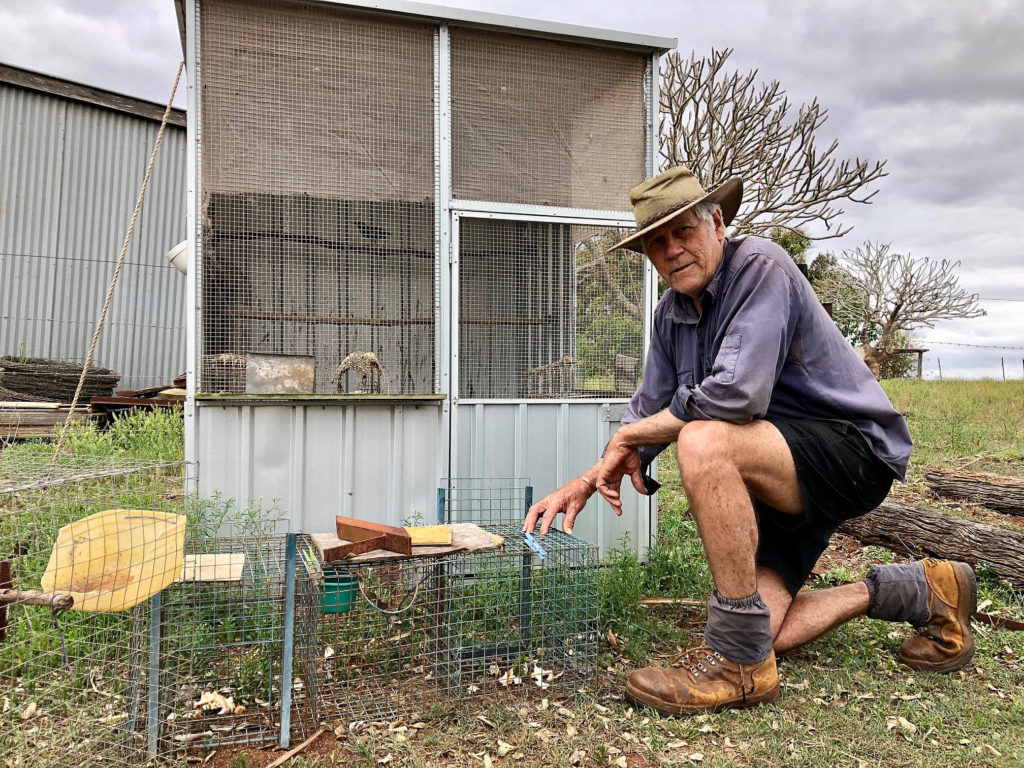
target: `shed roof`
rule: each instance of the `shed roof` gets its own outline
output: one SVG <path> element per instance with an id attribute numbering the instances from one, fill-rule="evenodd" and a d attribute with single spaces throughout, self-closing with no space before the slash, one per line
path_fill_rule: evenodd
<path id="1" fill-rule="evenodd" d="M 315 0 L 315 4 L 332 5 L 433 20 L 450 22 L 471 26 L 519 33 L 527 35 L 582 42 L 587 42 L 659 53 L 663 53 L 676 47 L 678 39 L 597 28 L 473 10 L 443 5 L 436 5 L 405 0 Z M 182 47 L 184 51 L 184 18 L 182 0 L 175 0 L 182 40 Z"/>
<path id="2" fill-rule="evenodd" d="M 164 105 L 46 74 L 22 68 L 0 63 L 0 83 L 36 91 L 157 122 L 162 120 L 165 109 Z M 169 124 L 186 127 L 186 114 L 184 110 L 173 108 L 168 119 Z"/>

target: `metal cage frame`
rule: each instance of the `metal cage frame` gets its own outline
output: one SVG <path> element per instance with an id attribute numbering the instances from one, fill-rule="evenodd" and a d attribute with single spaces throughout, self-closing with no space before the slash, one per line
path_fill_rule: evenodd
<path id="1" fill-rule="evenodd" d="M 437 438 L 439 478 L 458 473 L 460 405 L 519 403 L 521 399 L 485 398 L 460 399 L 458 364 L 459 318 L 459 225 L 466 218 L 594 226 L 633 227 L 629 211 L 564 207 L 453 198 L 452 53 L 452 28 L 486 30 L 640 53 L 646 62 L 641 84 L 645 121 L 645 170 L 648 177 L 656 171 L 659 123 L 659 64 L 661 54 L 675 46 L 675 39 L 609 31 L 395 0 L 320 0 L 311 6 L 381 14 L 381 19 L 396 16 L 434 23 L 434 235 L 435 259 L 434 282 L 434 395 L 314 396 L 305 401 L 292 399 L 287 405 L 323 405 L 332 402 L 398 406 L 435 403 L 439 409 Z M 202 327 L 198 274 L 202 260 L 201 204 L 202 190 L 202 110 L 203 66 L 201 58 L 200 21 L 203 0 L 178 0 L 186 60 L 189 66 L 188 93 L 188 207 L 189 275 L 187 297 L 187 396 L 185 401 L 187 489 L 198 489 L 200 452 L 197 411 L 210 405 L 247 407 L 274 401 L 241 395 L 204 403 L 199 375 L 199 334 Z M 652 265 L 644 264 L 642 304 L 643 320 L 641 352 L 645 359 L 650 345 L 653 312 L 657 302 L 657 275 Z M 621 408 L 629 398 L 626 397 L 536 398 L 530 400 L 539 404 L 608 403 Z M 640 543 L 648 540 L 644 531 L 638 531 Z"/>

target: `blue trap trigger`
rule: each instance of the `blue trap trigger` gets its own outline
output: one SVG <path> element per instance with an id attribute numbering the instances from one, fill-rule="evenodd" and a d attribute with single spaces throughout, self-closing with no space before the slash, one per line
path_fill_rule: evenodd
<path id="1" fill-rule="evenodd" d="M 524 533 L 524 540 L 528 547 L 536 553 L 541 560 L 545 559 L 547 555 L 546 551 L 536 539 L 529 533 Z"/>

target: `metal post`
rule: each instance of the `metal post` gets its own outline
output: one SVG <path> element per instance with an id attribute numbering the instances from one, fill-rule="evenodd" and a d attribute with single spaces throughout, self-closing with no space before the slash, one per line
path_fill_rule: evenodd
<path id="1" fill-rule="evenodd" d="M 522 558 L 522 571 L 519 602 L 519 618 L 520 640 L 523 651 L 532 653 L 530 633 L 530 626 L 532 622 L 532 568 L 533 554 L 528 548 Z M 526 486 L 524 493 L 524 506 L 527 511 L 533 502 L 533 486 Z"/>
<path id="2" fill-rule="evenodd" d="M 436 520 L 437 524 L 446 524 L 446 513 L 445 509 L 446 503 L 446 489 L 438 487 L 437 490 L 436 513 Z"/>
<path id="3" fill-rule="evenodd" d="M 923 376 L 923 352 L 918 350 L 917 357 L 918 355 L 917 364 L 917 378 L 920 380 Z"/>
<path id="4" fill-rule="evenodd" d="M 939 380 L 942 381 L 942 379 L 941 358 L 937 358 L 938 370 L 939 376 Z"/>
<path id="5" fill-rule="evenodd" d="M 148 684 L 148 706 L 147 713 L 148 735 L 148 756 L 150 760 L 156 759 L 158 750 L 159 724 L 159 671 L 161 607 L 161 593 L 157 592 L 150 600 L 150 638 Z"/>
<path id="6" fill-rule="evenodd" d="M 1005 360 L 1005 359 L 1006 358 L 1001 357 L 1002 375 L 1003 380 L 1005 383 L 1006 379 Z"/>
<path id="7" fill-rule="evenodd" d="M 294 627 L 297 533 L 287 533 L 286 538 L 285 610 L 284 615 L 284 629 L 281 686 L 280 736 L 279 743 L 282 748 L 288 748 L 290 743 L 290 709 L 292 700 Z"/>
<path id="8" fill-rule="evenodd" d="M 198 213 L 200 194 L 201 163 L 199 140 L 201 102 L 199 84 L 200 76 L 198 35 L 199 31 L 198 4 L 193 2 L 183 2 L 186 26 L 187 114 L 186 185 L 186 224 L 188 248 L 186 286 L 186 334 L 185 351 L 186 395 L 183 414 L 184 418 L 185 493 L 190 494 L 198 489 L 198 459 L 199 449 L 195 395 L 198 387 L 198 343 L 200 322 L 199 295 L 201 238 Z"/>

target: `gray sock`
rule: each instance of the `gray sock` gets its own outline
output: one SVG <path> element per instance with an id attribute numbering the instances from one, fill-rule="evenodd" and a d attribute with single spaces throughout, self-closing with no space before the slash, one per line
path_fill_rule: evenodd
<path id="1" fill-rule="evenodd" d="M 869 606 L 867 614 L 869 618 L 897 622 L 906 621 L 915 626 L 925 625 L 929 617 L 927 582 L 922 564 L 917 562 L 908 564 L 889 564 L 872 567 L 864 580 L 869 593 Z"/>
<path id="2" fill-rule="evenodd" d="M 723 598 L 716 589 L 708 601 L 708 617 L 704 636 L 705 644 L 732 661 L 743 664 L 755 664 L 765 660 L 772 652 L 772 642 L 769 609 L 757 592 L 747 598 L 737 599 Z"/>

